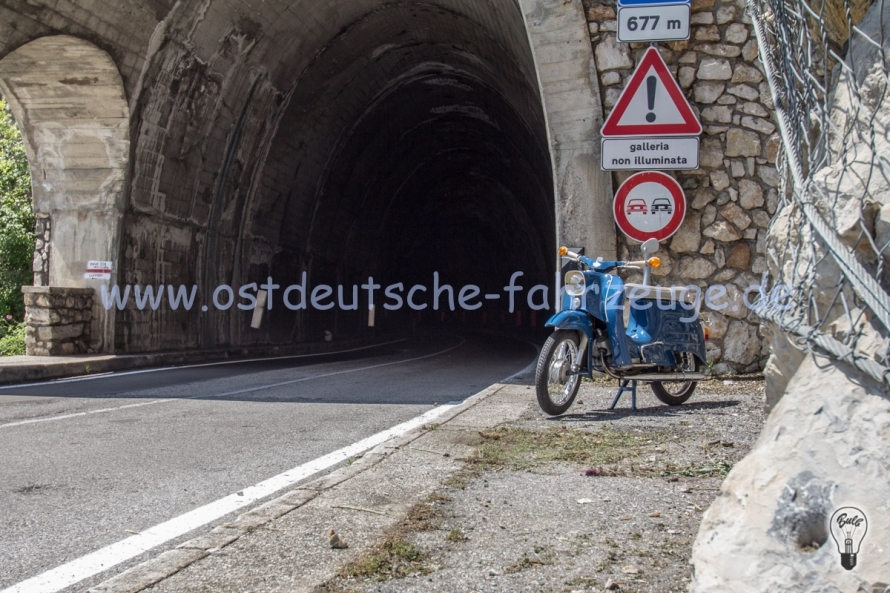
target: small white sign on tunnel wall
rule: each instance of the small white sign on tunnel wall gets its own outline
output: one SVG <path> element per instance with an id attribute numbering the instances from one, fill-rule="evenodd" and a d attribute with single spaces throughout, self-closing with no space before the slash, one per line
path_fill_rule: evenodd
<path id="1" fill-rule="evenodd" d="M 110 280 L 113 267 L 111 261 L 88 261 L 84 278 L 90 280 Z"/>

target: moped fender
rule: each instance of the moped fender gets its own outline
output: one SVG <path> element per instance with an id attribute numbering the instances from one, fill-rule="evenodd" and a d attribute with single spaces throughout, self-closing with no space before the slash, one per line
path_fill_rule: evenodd
<path id="1" fill-rule="evenodd" d="M 589 340 L 593 341 L 593 326 L 592 322 L 586 313 L 582 311 L 561 311 L 550 318 L 545 325 L 547 327 L 554 327 L 555 329 L 581 331 L 586 335 Z"/>

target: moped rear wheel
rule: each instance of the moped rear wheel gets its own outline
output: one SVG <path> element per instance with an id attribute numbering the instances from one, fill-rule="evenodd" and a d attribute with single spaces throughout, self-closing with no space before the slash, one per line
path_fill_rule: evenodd
<path id="1" fill-rule="evenodd" d="M 580 375 L 570 375 L 569 373 L 578 353 L 579 341 L 576 332 L 561 330 L 557 330 L 548 338 L 543 347 L 537 364 L 535 381 L 537 398 L 539 405 L 544 412 L 554 416 L 563 414 L 572 404 L 577 394 L 581 380 Z"/>
<path id="2" fill-rule="evenodd" d="M 662 381 L 660 382 L 651 382 L 650 387 L 655 396 L 662 402 L 670 406 L 677 406 L 683 404 L 691 397 L 697 386 L 697 381 Z M 698 360 L 692 353 L 685 352 L 680 354 L 681 359 L 680 369 L 689 372 L 697 372 L 700 366 Z"/>

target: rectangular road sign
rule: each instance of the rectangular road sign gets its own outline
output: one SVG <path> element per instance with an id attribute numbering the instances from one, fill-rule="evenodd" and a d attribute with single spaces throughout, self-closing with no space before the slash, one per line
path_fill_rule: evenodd
<path id="1" fill-rule="evenodd" d="M 113 265 L 111 261 L 88 261 L 84 278 L 90 280 L 109 280 L 111 277 L 112 267 Z"/>
<path id="2" fill-rule="evenodd" d="M 690 37 L 690 4 L 682 4 L 645 4 L 628 6 L 620 5 L 618 9 L 618 25 L 617 38 L 619 42 L 650 42 L 684 40 Z"/>
<path id="3" fill-rule="evenodd" d="M 619 170 L 631 171 L 650 170 L 689 170 L 698 169 L 700 150 L 698 137 L 668 137 L 651 139 L 631 138 L 603 138 L 601 168 L 606 171 Z"/>
<path id="4" fill-rule="evenodd" d="M 626 6 L 630 6 L 670 4 L 674 5 L 679 4 L 691 4 L 691 0 L 618 0 L 618 7 Z"/>

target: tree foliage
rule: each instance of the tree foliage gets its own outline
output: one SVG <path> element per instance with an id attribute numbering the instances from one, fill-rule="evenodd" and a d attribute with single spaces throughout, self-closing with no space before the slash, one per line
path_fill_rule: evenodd
<path id="1" fill-rule="evenodd" d="M 15 320 L 23 320 L 24 308 L 21 286 L 31 284 L 33 278 L 31 267 L 35 242 L 34 232 L 35 222 L 32 205 L 29 167 L 21 136 L 6 102 L 0 96 L 0 316 L 12 315 Z"/>

